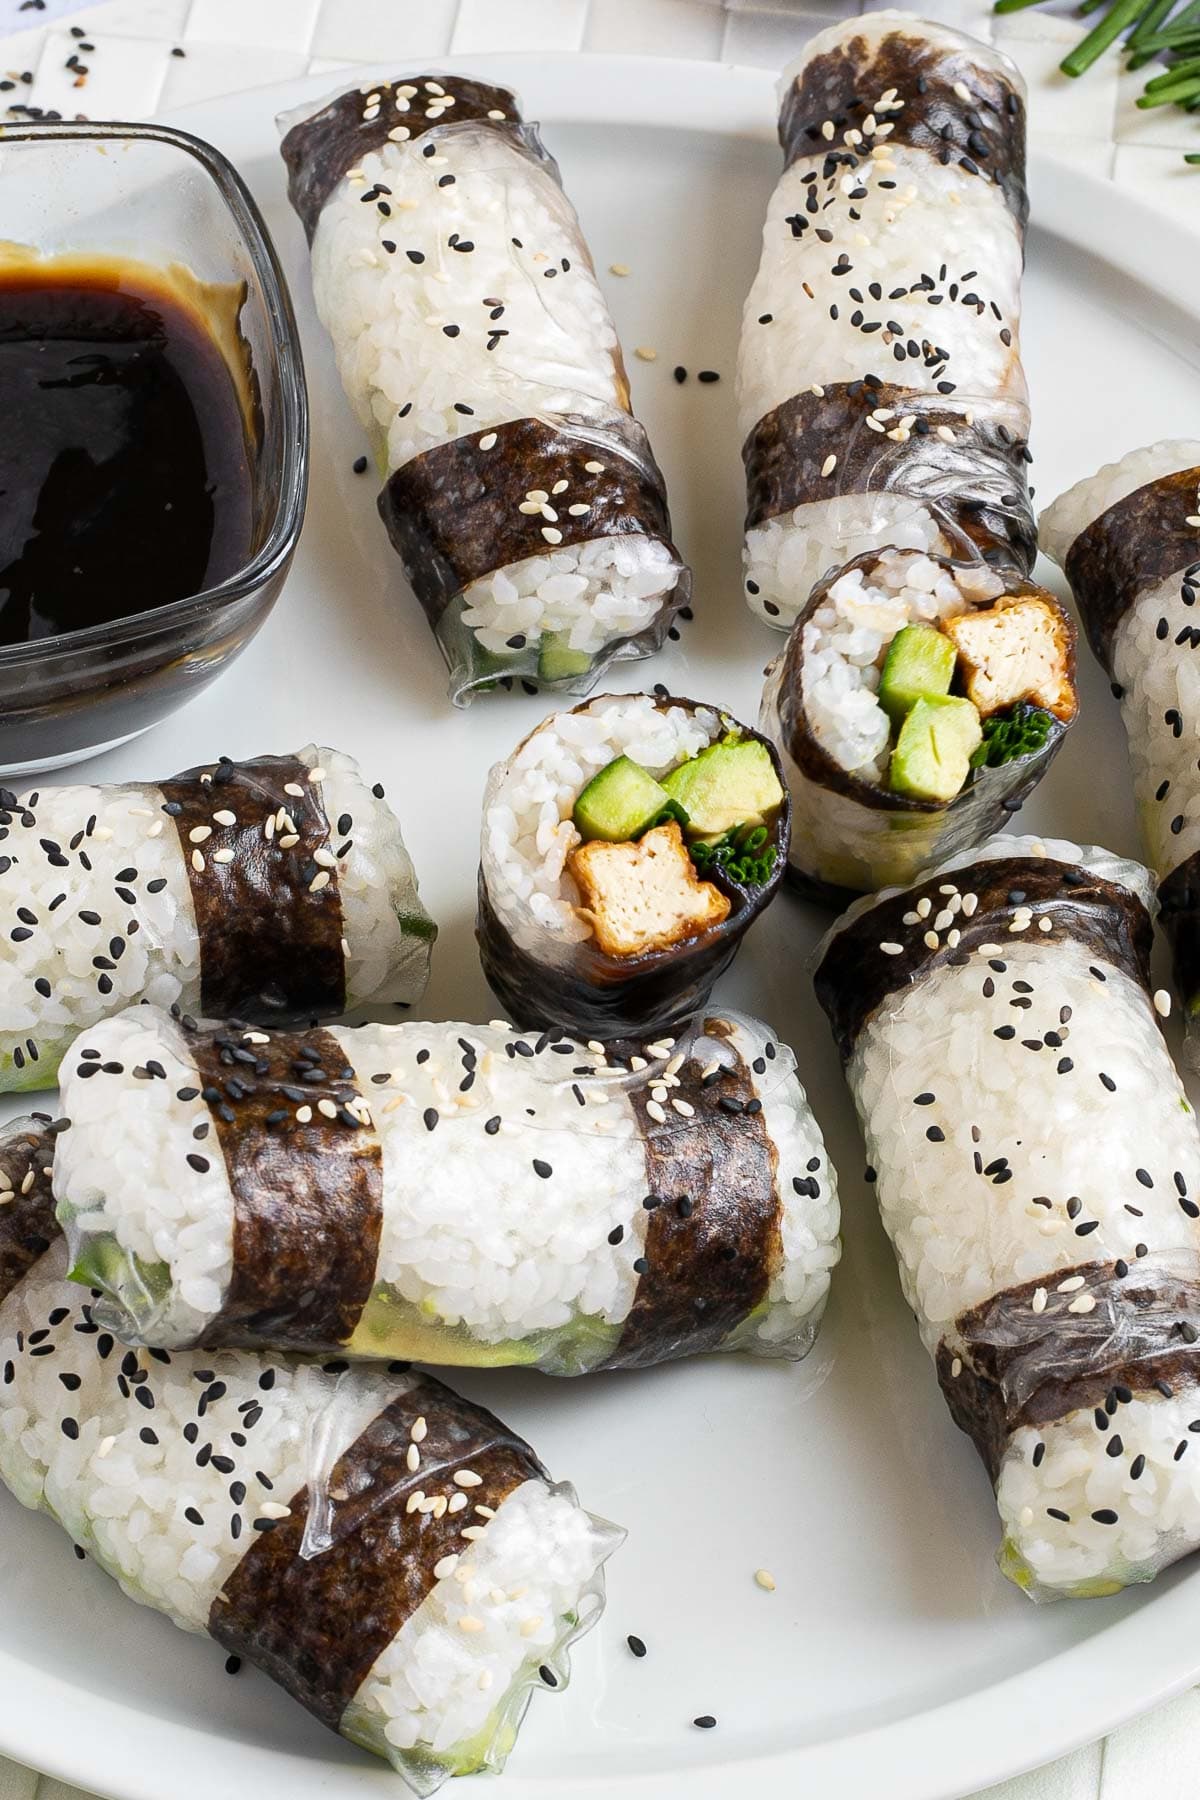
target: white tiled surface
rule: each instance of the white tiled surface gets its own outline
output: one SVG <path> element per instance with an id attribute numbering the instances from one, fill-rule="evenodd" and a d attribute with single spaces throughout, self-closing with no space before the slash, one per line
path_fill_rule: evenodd
<path id="1" fill-rule="evenodd" d="M 618 51 L 724 60 L 777 69 L 829 20 L 860 8 L 849 0 L 564 0 L 112 0 L 88 7 L 75 0 L 45 0 L 44 10 L 19 10 L 20 0 L 0 0 L 0 69 L 0 75 L 30 71 L 35 80 L 0 99 L 76 115 L 136 118 L 226 92 L 286 80 L 310 70 L 332 72 L 355 62 L 504 50 Z M 1142 88 L 1137 77 L 1118 76 L 1113 58 L 1076 83 L 1057 74 L 1057 63 L 1085 29 L 1074 18 L 1031 11 L 996 19 L 983 0 L 925 0 L 923 11 L 996 42 L 1020 65 L 1031 88 L 1031 134 L 1065 161 L 1112 179 L 1156 206 L 1200 222 L 1200 175 L 1182 165 L 1181 148 L 1200 147 L 1200 121 L 1170 108 L 1139 110 L 1133 102 Z M 1194 1692 L 1098 1744 L 970 1800 L 1197 1800 L 1200 1795 L 1200 1694 Z M 77 1791 L 0 1759 L 0 1800 L 86 1800 Z M 64 64 L 76 52 L 90 73 L 81 88 Z M 69 26 L 80 26 L 93 50 L 83 53 Z M 888 1800 L 884 1794 L 844 1800 Z"/>

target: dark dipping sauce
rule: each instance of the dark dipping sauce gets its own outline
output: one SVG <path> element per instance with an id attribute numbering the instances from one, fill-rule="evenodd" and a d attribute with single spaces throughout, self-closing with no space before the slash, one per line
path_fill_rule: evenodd
<path id="1" fill-rule="evenodd" d="M 202 315 L 163 273 L 160 286 L 147 266 L 127 269 L 116 259 L 76 260 L 59 273 L 33 266 L 0 274 L 0 644 L 13 645 L 128 617 L 217 585 L 249 560 L 253 533 L 253 490 L 245 421 L 234 377 Z"/>

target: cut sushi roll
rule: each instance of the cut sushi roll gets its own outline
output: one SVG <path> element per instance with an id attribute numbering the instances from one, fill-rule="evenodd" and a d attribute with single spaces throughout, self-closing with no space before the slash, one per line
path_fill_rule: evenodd
<path id="1" fill-rule="evenodd" d="M 100 1292 L 94 1317 L 125 1340 L 169 1350 L 181 1345 L 256 1345 L 465 1365 L 533 1364 L 554 1375 L 641 1365 L 713 1349 L 798 1358 L 812 1346 L 839 1251 L 836 1179 L 788 1049 L 756 1022 L 716 1014 L 682 1038 L 605 1053 L 553 1032 L 533 1041 L 502 1027 L 419 1023 L 281 1033 L 189 1030 L 154 1009 L 138 1008 L 89 1032 L 65 1063 L 64 1101 L 74 1123 L 58 1144 L 53 1177 L 77 1278 Z"/>
<path id="2" fill-rule="evenodd" d="M 1196 761 L 1200 745 L 1200 625 L 1195 608 L 1200 589 L 1200 440 L 1175 440 L 1134 451 L 1071 488 L 1042 514 L 1043 545 L 1068 576 L 1090 645 L 1118 692 L 1130 750 L 1142 834 L 1147 856 L 1158 877 L 1160 916 L 1172 947 L 1176 988 L 1186 1012 L 1188 1062 L 1200 1063 L 1200 775 Z"/>
<path id="3" fill-rule="evenodd" d="M 585 693 L 611 661 L 654 653 L 690 592 L 690 576 L 673 545 L 665 489 L 645 433 L 633 417 L 619 342 L 575 214 L 562 189 L 557 167 L 510 90 L 455 75 L 417 76 L 352 88 L 318 108 L 282 119 L 290 196 L 310 239 L 315 305 L 333 343 L 344 388 L 370 438 L 381 477 L 380 513 L 450 669 L 450 697 L 457 704 L 515 679 Z"/>
<path id="4" fill-rule="evenodd" d="M 778 744 L 794 811 L 788 877 L 807 897 L 838 906 L 862 891 L 908 880 L 937 857 L 972 846 L 997 827 L 1042 778 L 1076 712 L 1074 626 L 1053 595 L 1017 572 L 894 548 L 865 553 L 818 584 L 782 652 L 768 670 L 759 725 Z"/>
<path id="5" fill-rule="evenodd" d="M 140 1000 L 219 1018 L 255 1020 L 336 1016 L 367 1000 L 412 1003 L 425 991 L 436 928 L 420 902 L 413 866 L 381 787 L 368 788 L 352 758 L 331 749 L 309 746 L 294 755 L 216 761 L 158 783 L 41 787 L 20 796 L 0 788 L 0 918 L 8 952 L 0 962 L 0 1091 L 53 1086 L 60 1060 L 78 1032 Z"/>
<path id="6" fill-rule="evenodd" d="M 565 1026 L 604 1039 L 653 1033 L 701 1008 L 752 922 L 774 896 L 788 858 L 790 807 L 777 750 L 768 740 L 717 709 L 665 694 L 607 695 L 546 719 L 488 779 L 483 808 L 477 932 L 485 976 L 509 1014 L 522 1026 Z"/>
<path id="7" fill-rule="evenodd" d="M 744 309 L 738 368 L 739 427 L 748 488 L 743 574 L 747 604 L 769 623 L 786 631 L 798 617 L 817 578 L 864 552 L 886 545 L 956 557 L 972 551 L 1029 572 L 1037 544 L 1026 483 L 1028 405 L 1019 349 L 1020 285 L 1026 215 L 1024 85 L 1010 61 L 958 31 L 886 10 L 821 31 L 781 78 L 779 131 L 786 167 L 769 205 L 759 270 Z"/>
<path id="8" fill-rule="evenodd" d="M 96 1324 L 88 1294 L 66 1279 L 66 1245 L 51 1238 L 46 1126 L 28 1120 L 0 1138 L 0 1160 L 15 1195 L 0 1213 L 0 1476 L 22 1504 L 48 1512 L 135 1599 L 259 1666 L 327 1726 L 388 1761 L 419 1794 L 429 1794 L 449 1775 L 502 1767 L 533 1689 L 566 1685 L 569 1643 L 594 1622 L 603 1605 L 602 1564 L 624 1534 L 581 1510 L 569 1485 L 552 1483 L 531 1449 L 491 1415 L 428 1377 L 397 1368 L 375 1372 L 233 1351 L 123 1353 Z"/>
<path id="9" fill-rule="evenodd" d="M 1140 865 L 1059 840 L 1000 836 L 928 873 L 917 885 L 858 902 L 827 938 L 816 980 L 859 1112 L 884 1224 L 896 1251 L 902 1284 L 955 1422 L 972 1437 L 993 1480 L 1004 1533 L 999 1559 L 1002 1570 L 1036 1599 L 1104 1594 L 1143 1580 L 1200 1545 L 1200 1459 L 1187 1451 L 1200 1424 L 1196 1270 L 1200 1247 L 1200 1132 L 1161 1034 L 1161 999 L 1150 991 L 1152 878 Z"/>

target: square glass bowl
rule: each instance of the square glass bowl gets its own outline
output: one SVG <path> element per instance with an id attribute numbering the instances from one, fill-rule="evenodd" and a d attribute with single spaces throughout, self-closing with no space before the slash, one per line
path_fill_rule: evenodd
<path id="1" fill-rule="evenodd" d="M 199 693 L 239 654 L 265 620 L 286 577 L 302 524 L 308 471 L 308 414 L 299 337 L 286 284 L 262 217 L 237 172 L 215 148 L 187 133 L 154 124 L 93 123 L 6 124 L 0 128 L 0 181 L 3 239 L 49 256 L 77 254 L 131 259 L 165 268 L 174 263 L 233 298 L 238 333 L 248 354 L 252 533 L 248 561 L 217 587 L 111 622 L 0 648 L 0 773 L 46 770 L 116 745 L 141 732 Z"/>

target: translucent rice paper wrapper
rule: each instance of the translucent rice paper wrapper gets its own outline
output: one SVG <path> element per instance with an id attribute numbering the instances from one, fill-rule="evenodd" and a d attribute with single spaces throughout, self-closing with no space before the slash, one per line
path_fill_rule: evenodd
<path id="1" fill-rule="evenodd" d="M 653 1034 L 685 1022 L 705 1006 L 716 980 L 729 967 L 748 929 L 776 895 L 787 864 L 793 814 L 783 759 L 770 731 L 761 734 L 719 710 L 686 698 L 666 694 L 654 697 L 657 709 L 665 713 L 677 707 L 693 717 L 708 714 L 718 725 L 764 745 L 786 797 L 770 825 L 767 845 L 775 854 L 767 880 L 750 886 L 734 880 L 727 870 L 711 865 L 703 874 L 732 902 L 728 918 L 691 939 L 637 956 L 617 957 L 601 951 L 593 936 L 571 940 L 544 924 L 501 878 L 488 838 L 488 813 L 500 801 L 517 756 L 557 721 L 549 718 L 507 759 L 492 768 L 485 791 L 475 934 L 486 979 L 510 1018 L 523 1028 L 562 1028 L 605 1041 Z M 625 696 L 606 696 L 574 711 L 583 713 Z"/>
<path id="2" fill-rule="evenodd" d="M 292 201 L 310 237 L 317 308 L 333 339 L 344 387 L 371 439 L 383 483 L 378 509 L 450 669 L 450 697 L 461 706 L 481 692 L 521 685 L 586 693 L 609 663 L 654 653 L 690 593 L 690 575 L 673 546 L 664 482 L 642 427 L 633 419 L 620 346 L 575 214 L 562 189 L 558 168 L 508 89 L 445 74 L 366 85 L 280 119 Z"/>
<path id="3" fill-rule="evenodd" d="M 1042 748 L 997 766 L 972 769 L 963 788 L 948 804 L 896 794 L 842 768 L 817 740 L 807 720 L 804 701 L 805 627 L 838 579 L 849 570 L 870 568 L 880 553 L 869 550 L 820 580 L 796 622 L 784 650 L 767 671 L 759 719 L 760 729 L 776 742 L 792 802 L 792 834 L 787 874 L 789 883 L 806 898 L 841 909 L 861 893 L 908 884 L 923 869 L 972 849 L 1009 822 L 1048 770 L 1069 725 L 1054 716 Z M 1070 675 L 1074 675 L 1074 629 L 1052 595 L 1015 570 L 996 570 L 1005 580 L 1008 595 L 1032 594 L 1049 602 L 1059 614 L 1070 641 Z M 942 565 L 969 568 L 981 565 L 937 557 Z"/>
<path id="4" fill-rule="evenodd" d="M 65 1246 L 45 1238 L 47 1132 L 39 1121 L 22 1121 L 3 1135 L 0 1154 L 9 1170 L 29 1160 L 36 1179 L 0 1217 L 0 1335 L 8 1371 L 0 1394 L 0 1474 L 22 1504 L 48 1512 L 137 1601 L 254 1662 L 322 1722 L 387 1760 L 419 1794 L 429 1794 L 449 1775 L 502 1768 L 533 1688 L 567 1685 L 570 1644 L 594 1623 L 603 1607 L 603 1564 L 625 1533 L 581 1511 L 571 1486 L 551 1483 L 530 1447 L 486 1411 L 400 1364 L 386 1372 L 221 1350 L 157 1360 L 127 1353 L 119 1381 L 84 1294 L 64 1280 Z M 190 1411 L 215 1455 L 183 1453 L 189 1510 L 154 1497 L 171 1479 L 172 1433 Z M 215 1522 L 231 1513 L 255 1526 L 241 1533 Z M 33 1359 L 47 1342 L 57 1351 L 52 1368 Z M 80 1377 L 69 1391 L 56 1377 L 66 1364 Z"/>
<path id="5" fill-rule="evenodd" d="M 288 1038 L 277 1050 L 285 1086 L 299 1046 L 324 1036 L 358 1059 L 356 1074 L 371 1108 L 366 1126 L 319 1110 L 346 1102 L 326 1083 L 294 1090 L 317 1115 L 300 1128 L 272 1073 L 256 1074 L 256 1095 L 206 1103 L 208 1040 L 165 1036 L 102 1043 L 106 1061 L 129 1072 L 84 1085 L 68 1070 L 65 1094 L 76 1115 L 54 1167 L 74 1278 L 93 1288 L 95 1320 L 127 1342 L 172 1351 L 182 1346 L 249 1346 L 465 1366 L 533 1365 L 554 1376 L 642 1366 L 714 1350 L 799 1359 L 813 1346 L 839 1250 L 837 1181 L 788 1048 L 758 1021 L 725 1012 L 704 1015 L 674 1039 L 618 1044 L 599 1055 L 555 1032 L 535 1042 L 494 1027 L 403 1025 Z M 152 1051 L 168 1078 L 155 1092 L 164 1116 L 146 1127 L 146 1090 L 129 1059 Z M 452 1204 L 436 1215 L 437 1197 L 482 1190 L 493 1193 L 486 1215 Z M 198 1175 L 192 1120 L 212 1118 Z M 140 1102 L 142 1112 L 114 1135 L 108 1120 Z"/>
<path id="6" fill-rule="evenodd" d="M 1150 991 L 1152 880 L 1140 865 L 1064 841 L 996 836 L 978 851 L 937 866 L 914 885 L 857 902 L 826 938 L 816 978 L 861 1119 L 882 1219 L 896 1253 L 900 1278 L 954 1421 L 973 1441 L 994 1485 L 1003 1532 L 1000 1568 L 1036 1600 L 1101 1595 L 1146 1579 L 1200 1544 L 1200 1481 L 1188 1451 L 1200 1410 L 1200 1132 L 1162 1036 L 1160 1010 Z"/>

